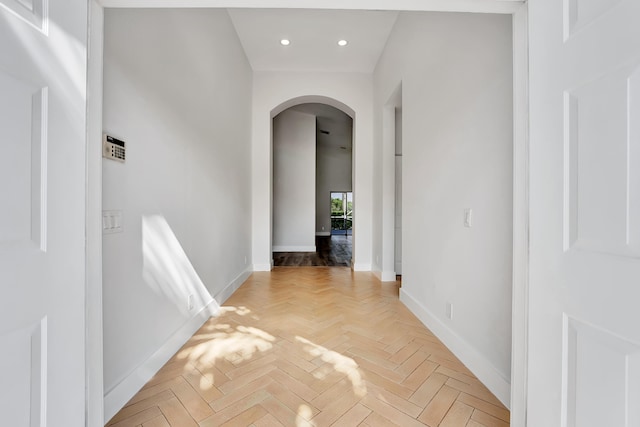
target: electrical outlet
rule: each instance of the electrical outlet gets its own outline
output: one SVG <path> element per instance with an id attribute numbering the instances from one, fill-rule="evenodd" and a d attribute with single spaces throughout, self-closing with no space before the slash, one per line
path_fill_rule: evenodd
<path id="1" fill-rule="evenodd" d="M 187 306 L 188 304 L 188 309 L 189 311 L 193 310 L 194 306 L 194 295 L 192 294 L 191 293 L 188 297 Z"/>
<path id="2" fill-rule="evenodd" d="M 446 305 L 446 317 L 451 320 L 452 320 L 453 316 L 453 304 L 449 302 L 447 302 Z"/>

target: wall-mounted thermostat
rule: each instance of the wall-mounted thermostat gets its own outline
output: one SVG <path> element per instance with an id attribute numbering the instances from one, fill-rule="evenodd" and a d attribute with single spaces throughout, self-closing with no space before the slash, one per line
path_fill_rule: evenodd
<path id="1" fill-rule="evenodd" d="M 103 136 L 103 157 L 106 158 L 122 162 L 125 162 L 125 142 L 108 135 L 105 133 Z"/>

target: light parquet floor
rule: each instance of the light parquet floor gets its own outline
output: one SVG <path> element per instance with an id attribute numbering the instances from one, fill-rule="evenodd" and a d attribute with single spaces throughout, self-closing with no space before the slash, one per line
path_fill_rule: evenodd
<path id="1" fill-rule="evenodd" d="M 300 426 L 386 426 L 501 427 L 509 425 L 509 412 L 451 353 L 448 349 L 398 301 L 398 284 L 381 284 L 371 273 L 354 273 L 349 268 L 301 267 L 279 267 L 268 273 L 254 273 L 225 304 L 219 317 L 210 319 L 161 370 L 107 425 L 114 427 Z"/>

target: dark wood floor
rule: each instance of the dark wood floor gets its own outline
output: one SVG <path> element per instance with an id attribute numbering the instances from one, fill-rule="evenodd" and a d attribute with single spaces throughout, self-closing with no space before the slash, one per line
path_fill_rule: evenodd
<path id="1" fill-rule="evenodd" d="M 330 236 L 316 236 L 316 252 L 273 252 L 274 266 L 333 266 L 350 267 L 352 256 L 352 235 L 334 235 Z"/>

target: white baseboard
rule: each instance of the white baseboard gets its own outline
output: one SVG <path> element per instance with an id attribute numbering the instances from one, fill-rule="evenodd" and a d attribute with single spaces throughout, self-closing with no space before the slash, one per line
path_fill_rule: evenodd
<path id="1" fill-rule="evenodd" d="M 396 272 L 394 271 L 382 271 L 381 274 L 380 280 L 383 282 L 395 282 L 396 280 Z"/>
<path id="2" fill-rule="evenodd" d="M 249 267 L 228 284 L 223 290 L 217 293 L 212 301 L 195 315 L 175 333 L 150 357 L 135 370 L 111 390 L 104 395 L 104 410 L 105 424 L 133 397 L 184 344 L 210 317 L 218 314 L 220 305 L 230 297 L 246 280 L 252 272 L 253 268 Z"/>
<path id="3" fill-rule="evenodd" d="M 256 272 L 268 272 L 272 270 L 272 263 L 268 263 L 266 264 L 253 264 L 253 271 Z"/>
<path id="4" fill-rule="evenodd" d="M 316 246 L 273 246 L 272 249 L 273 252 L 316 252 Z"/>
<path id="5" fill-rule="evenodd" d="M 219 311 L 219 304 L 213 300 L 189 320 L 162 345 L 158 350 L 113 388 L 104 394 L 104 423 L 106 424 L 164 365 L 211 316 L 216 316 Z"/>
<path id="6" fill-rule="evenodd" d="M 322 231 L 320 232 L 316 232 L 316 236 L 331 236 L 331 232 L 326 231 Z"/>
<path id="7" fill-rule="evenodd" d="M 353 266 L 353 270 L 356 271 L 372 271 L 372 264 L 370 263 L 354 263 Z"/>
<path id="8" fill-rule="evenodd" d="M 401 287 L 400 292 L 400 301 L 404 303 L 410 311 L 438 337 L 471 372 L 508 408 L 510 407 L 510 394 L 511 390 L 510 381 L 505 378 L 489 361 L 472 346 L 434 315 L 413 297 L 407 293 L 405 289 Z"/>
<path id="9" fill-rule="evenodd" d="M 248 268 L 239 275 L 221 291 L 217 293 L 213 298 L 221 305 L 245 282 L 252 272 L 252 268 Z"/>

